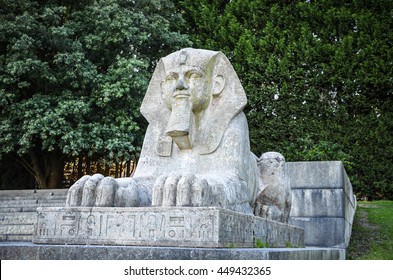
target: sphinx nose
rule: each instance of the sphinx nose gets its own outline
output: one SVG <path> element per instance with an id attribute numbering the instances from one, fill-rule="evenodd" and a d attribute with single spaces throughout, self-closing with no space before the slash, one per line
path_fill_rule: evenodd
<path id="1" fill-rule="evenodd" d="M 185 78 L 179 78 L 178 82 L 176 84 L 176 90 L 184 90 L 188 89 L 188 87 L 185 82 L 184 79 Z"/>

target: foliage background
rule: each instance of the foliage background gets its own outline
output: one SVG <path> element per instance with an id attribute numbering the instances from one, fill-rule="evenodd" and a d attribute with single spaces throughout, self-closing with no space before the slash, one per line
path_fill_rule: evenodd
<path id="1" fill-rule="evenodd" d="M 231 60 L 242 82 L 248 96 L 249 104 L 247 109 L 252 149 L 257 154 L 272 150 L 280 152 L 290 161 L 313 160 L 342 160 L 358 197 L 366 196 L 372 199 L 388 198 L 393 199 L 393 72 L 393 16 L 393 2 L 384 0 L 370 1 L 361 0 L 341 1 L 331 0 L 309 1 L 234 0 L 230 1 L 212 0 L 191 1 L 187 0 L 177 0 L 188 25 L 183 32 L 189 34 L 197 47 L 223 51 Z"/>
<path id="2" fill-rule="evenodd" d="M 1 2 L 0 27 L 0 113 L 0 156 L 11 158 L 21 164 L 35 179 L 39 188 L 52 188 L 61 186 L 65 162 L 77 157 L 82 161 L 88 161 L 86 171 L 90 172 L 90 159 L 99 159 L 107 165 L 124 161 L 137 160 L 143 138 L 145 123 L 139 112 L 139 107 L 157 59 L 177 49 L 191 44 L 187 37 L 173 29 L 182 22 L 170 1 L 87 0 L 79 1 L 50 1 L 6 0 Z M 2 165 L 8 164 L 2 160 Z"/>
<path id="3" fill-rule="evenodd" d="M 1 1 L 0 53 L 0 152 L 3 156 L 0 167 L 7 166 L 11 157 L 34 168 L 33 155 L 37 157 L 43 170 L 52 158 L 60 158 L 62 163 L 72 161 L 81 166 L 80 162 L 92 158 L 108 167 L 109 163 L 136 160 L 146 124 L 139 114 L 140 102 L 157 59 L 184 46 L 191 46 L 222 51 L 229 57 L 245 88 L 249 102 L 246 111 L 249 123 L 252 151 L 257 154 L 272 150 L 280 152 L 290 161 L 311 160 L 339 160 L 343 161 L 357 195 L 375 199 L 393 199 L 393 106 L 392 102 L 393 62 L 393 1 L 385 0 L 368 1 L 364 0 L 301 0 L 213 0 L 135 1 L 119 0 L 97 1 Z"/>

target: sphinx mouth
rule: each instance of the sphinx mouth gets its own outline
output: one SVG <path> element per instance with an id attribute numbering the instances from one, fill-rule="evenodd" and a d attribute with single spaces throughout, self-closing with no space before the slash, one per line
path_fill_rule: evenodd
<path id="1" fill-rule="evenodd" d="M 190 97 L 190 93 L 182 91 L 176 91 L 175 93 L 174 91 L 173 97 L 176 98 L 188 98 Z"/>

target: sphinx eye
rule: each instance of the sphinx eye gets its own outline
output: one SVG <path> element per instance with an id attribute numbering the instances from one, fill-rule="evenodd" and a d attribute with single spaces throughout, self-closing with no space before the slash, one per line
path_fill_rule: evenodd
<path id="1" fill-rule="evenodd" d="M 196 72 L 190 72 L 188 75 L 190 79 L 198 79 L 202 78 L 202 75 L 200 73 Z"/>
<path id="2" fill-rule="evenodd" d="M 179 76 L 174 73 L 171 73 L 173 74 L 169 74 L 166 78 L 166 81 L 173 81 L 177 80 L 178 77 Z"/>

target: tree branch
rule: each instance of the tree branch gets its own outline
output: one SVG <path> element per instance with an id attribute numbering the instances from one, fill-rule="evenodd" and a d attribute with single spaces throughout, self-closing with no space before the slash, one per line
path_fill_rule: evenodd
<path id="1" fill-rule="evenodd" d="M 36 176 L 33 166 L 25 159 L 22 157 L 16 156 L 12 156 L 12 158 L 14 158 L 16 162 L 18 162 L 28 173 L 34 177 Z"/>

